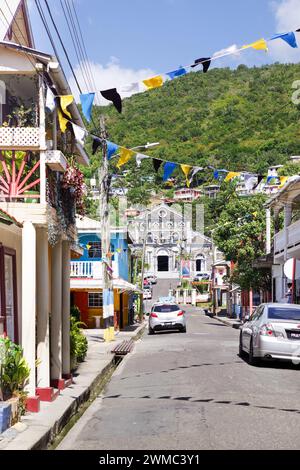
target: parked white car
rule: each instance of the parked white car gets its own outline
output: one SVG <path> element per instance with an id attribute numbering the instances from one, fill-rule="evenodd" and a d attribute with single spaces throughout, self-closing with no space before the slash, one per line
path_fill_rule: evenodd
<path id="1" fill-rule="evenodd" d="M 242 357 L 246 351 L 248 355 L 250 364 L 255 365 L 260 359 L 282 359 L 294 362 L 300 364 L 300 305 L 292 304 L 267 303 L 259 305 L 250 318 L 246 316 L 246 320 L 241 329 L 239 347 L 239 353 Z"/>
<path id="2" fill-rule="evenodd" d="M 150 289 L 143 289 L 143 299 L 146 300 L 151 300 L 152 298 L 152 290 Z"/>

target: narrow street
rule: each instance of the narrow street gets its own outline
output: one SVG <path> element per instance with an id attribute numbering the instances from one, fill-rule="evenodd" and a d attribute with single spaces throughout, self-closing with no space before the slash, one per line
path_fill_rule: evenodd
<path id="1" fill-rule="evenodd" d="M 168 332 L 148 337 L 147 330 L 135 347 L 134 352 L 126 358 L 116 371 L 102 396 L 95 401 L 61 443 L 57 449 L 121 449 L 158 449 L 162 450 L 185 449 L 298 449 L 300 444 L 300 409 L 299 402 L 300 374 L 299 367 L 282 364 L 265 364 L 259 367 L 251 367 L 237 355 L 239 332 L 205 316 L 200 309 L 187 308 L 188 321 L 187 334 Z"/>

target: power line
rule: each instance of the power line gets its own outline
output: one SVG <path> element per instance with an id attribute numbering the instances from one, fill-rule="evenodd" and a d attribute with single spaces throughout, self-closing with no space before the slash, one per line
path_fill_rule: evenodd
<path id="1" fill-rule="evenodd" d="M 89 86 L 86 77 L 86 72 L 83 68 L 82 64 L 82 60 L 80 56 L 80 52 L 78 52 L 78 43 L 75 37 L 74 36 L 74 32 L 72 32 L 72 27 L 71 29 L 70 23 L 68 19 L 67 14 L 63 5 L 63 4 L 62 0 L 60 0 L 60 2 L 67 25 L 74 48 L 77 58 L 83 80 L 88 91 Z M 76 41 L 77 42 L 77 46 L 76 43 Z"/>
<path id="2" fill-rule="evenodd" d="M 47 0 L 44 0 L 45 4 L 47 9 L 54 28 L 56 32 L 65 55 L 70 68 L 74 78 L 77 86 L 80 93 L 82 93 L 82 91 L 76 75 L 68 55 L 67 51 L 65 47 L 61 36 L 56 25 L 53 17 Z"/>

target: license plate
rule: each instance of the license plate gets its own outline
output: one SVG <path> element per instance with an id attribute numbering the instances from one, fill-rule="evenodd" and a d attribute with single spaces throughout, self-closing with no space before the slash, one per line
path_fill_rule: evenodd
<path id="1" fill-rule="evenodd" d="M 292 339 L 300 339 L 300 333 L 290 333 L 291 340 Z"/>

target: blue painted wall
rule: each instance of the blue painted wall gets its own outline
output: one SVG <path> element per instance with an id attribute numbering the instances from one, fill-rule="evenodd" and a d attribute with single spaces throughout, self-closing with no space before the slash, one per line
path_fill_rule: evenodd
<path id="1" fill-rule="evenodd" d="M 125 280 L 129 280 L 129 268 L 128 249 L 128 245 L 126 237 L 125 239 L 123 233 L 111 233 L 111 251 L 115 253 L 117 249 L 121 249 L 121 253 L 116 253 L 111 260 L 118 261 L 119 277 Z M 100 241 L 101 237 L 97 234 L 93 233 L 82 233 L 77 235 L 78 237 L 80 246 L 84 249 L 84 253 L 82 257 L 73 261 L 100 261 L 101 258 L 90 258 L 88 254 L 88 250 L 86 246 L 89 242 L 93 242 Z"/>

